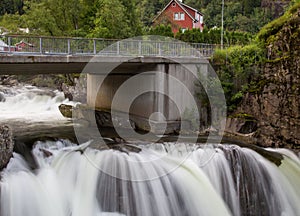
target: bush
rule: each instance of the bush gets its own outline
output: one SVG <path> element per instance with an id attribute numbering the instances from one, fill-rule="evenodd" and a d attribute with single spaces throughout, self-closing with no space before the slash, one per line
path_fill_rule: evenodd
<path id="1" fill-rule="evenodd" d="M 160 24 L 162 25 L 158 25 L 154 27 L 152 27 L 147 30 L 146 31 L 146 35 L 158 35 L 168 37 L 174 37 L 174 35 L 172 31 L 172 29 L 170 25 L 166 25 Z"/>
<path id="2" fill-rule="evenodd" d="M 183 33 L 180 31 L 176 34 L 176 38 L 185 42 L 194 43 L 203 43 L 216 44 L 220 44 L 221 36 L 221 31 L 219 28 L 215 28 L 209 29 L 205 28 L 202 33 L 199 29 L 196 29 L 188 30 Z M 225 31 L 224 34 L 224 44 L 225 46 L 238 45 L 244 45 L 248 44 L 252 41 L 253 37 L 250 33 L 235 31 Z"/>
<path id="3" fill-rule="evenodd" d="M 225 95 L 229 112 L 234 110 L 239 103 L 242 99 L 244 94 L 251 88 L 251 81 L 255 80 L 259 76 L 261 69 L 262 64 L 265 62 L 265 53 L 263 48 L 257 44 L 253 44 L 255 43 L 245 46 L 234 46 L 227 49 L 220 50 L 216 50 L 211 60 L 214 68 L 219 77 L 221 81 L 222 85 Z"/>

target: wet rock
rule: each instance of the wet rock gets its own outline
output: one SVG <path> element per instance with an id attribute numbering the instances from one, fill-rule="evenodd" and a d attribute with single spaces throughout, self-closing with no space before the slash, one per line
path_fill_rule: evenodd
<path id="1" fill-rule="evenodd" d="M 72 118 L 72 114 L 73 110 L 74 107 L 70 105 L 62 104 L 59 106 L 59 109 L 62 115 L 67 118 Z"/>
<path id="2" fill-rule="evenodd" d="M 78 105 L 74 108 L 73 113 L 73 117 L 77 119 L 84 119 L 88 121 L 91 127 L 92 126 L 97 126 L 100 128 L 107 127 L 112 128 L 117 127 L 131 129 L 135 129 L 136 127 L 135 122 L 134 122 L 130 119 L 128 120 L 126 115 L 120 112 L 112 116 L 111 112 L 107 110 L 94 110 L 85 105 Z"/>
<path id="3" fill-rule="evenodd" d="M 0 102 L 5 102 L 6 100 L 5 96 L 1 91 L 0 93 Z"/>
<path id="4" fill-rule="evenodd" d="M 53 156 L 53 153 L 45 149 L 40 149 L 40 150 L 43 154 L 44 157 L 49 157 Z"/>
<path id="5" fill-rule="evenodd" d="M 16 76 L 12 75 L 4 75 L 0 76 L 0 85 L 13 86 L 15 86 L 19 84 L 18 79 L 17 81 Z"/>
<path id="6" fill-rule="evenodd" d="M 9 161 L 12 156 L 14 145 L 13 138 L 12 140 L 12 135 L 10 127 L 6 126 L 7 125 L 1 126 L 0 124 L 0 169 L 1 171 L 4 167 L 5 168 Z"/>
<path id="7" fill-rule="evenodd" d="M 257 120 L 251 117 L 235 117 L 233 118 L 228 118 L 226 122 L 226 131 L 234 133 L 235 132 L 243 134 L 250 134 L 256 131 L 257 129 Z"/>
<path id="8" fill-rule="evenodd" d="M 82 75 L 81 77 L 77 78 L 68 77 L 71 79 L 71 86 L 70 84 L 62 83 L 61 88 L 62 91 L 64 92 L 65 98 L 69 99 L 71 101 L 75 101 L 83 103 L 86 103 L 86 96 L 87 92 L 86 82 L 86 78 Z"/>

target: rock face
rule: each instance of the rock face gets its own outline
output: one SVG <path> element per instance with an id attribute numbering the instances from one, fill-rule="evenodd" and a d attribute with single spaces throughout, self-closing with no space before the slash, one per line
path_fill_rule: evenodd
<path id="1" fill-rule="evenodd" d="M 276 32 L 274 32 L 266 38 L 266 47 L 268 51 L 268 60 L 264 67 L 264 71 L 260 79 L 257 83 L 257 91 L 247 94 L 243 101 L 239 111 L 250 114 L 257 120 L 258 129 L 256 135 L 260 145 L 268 147 L 283 147 L 300 149 L 300 4 L 288 19 L 283 22 Z"/>
<path id="2" fill-rule="evenodd" d="M 12 138 L 12 136 L 10 128 L 7 126 L 0 126 L 0 170 L 2 170 L 7 164 L 12 156 L 14 144 Z"/>
<path id="3" fill-rule="evenodd" d="M 83 74 L 81 78 L 74 78 L 72 79 L 72 83 L 73 85 L 62 83 L 61 88 L 61 89 L 64 93 L 66 98 L 67 98 L 70 100 L 79 102 L 84 103 L 86 103 L 86 93 L 87 95 L 86 89 L 87 91 L 86 82 L 86 77 L 84 77 Z"/>

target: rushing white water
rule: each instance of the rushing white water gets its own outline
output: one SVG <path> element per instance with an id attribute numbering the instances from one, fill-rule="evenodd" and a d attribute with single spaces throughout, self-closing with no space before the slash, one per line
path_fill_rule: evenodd
<path id="1" fill-rule="evenodd" d="M 272 149 L 272 151 L 280 152 L 284 155 L 284 159 L 279 167 L 252 150 L 232 145 L 204 146 L 200 147 L 197 145 L 168 144 L 163 146 L 148 146 L 152 149 L 156 149 L 162 153 L 166 151 L 170 153 L 174 156 L 183 158 L 187 155 L 205 172 L 215 189 L 227 204 L 233 215 L 300 215 L 300 209 L 299 205 L 300 199 L 300 159 L 293 153 L 286 149 Z"/>
<path id="2" fill-rule="evenodd" d="M 281 153 L 284 157 L 279 167 L 252 150 L 232 145 L 208 145 L 204 146 L 185 144 L 176 144 L 172 143 L 139 145 L 142 151 L 138 153 L 126 153 L 114 150 L 96 150 L 87 147 L 88 143 L 78 146 L 67 141 L 63 140 L 56 142 L 38 142 L 32 151 L 39 169 L 31 170 L 30 165 L 21 155 L 15 153 L 6 169 L 1 172 L 0 183 L 0 216 L 125 216 L 181 216 L 218 215 L 289 216 L 300 216 L 300 159 L 288 150 L 268 149 Z M 64 98 L 63 93 L 57 91 L 41 90 L 31 86 L 21 86 L 12 90 L 4 89 L 5 102 L 0 102 L 0 121 L 41 122 L 47 121 L 64 120 L 58 109 L 60 103 L 72 103 Z"/>
<path id="3" fill-rule="evenodd" d="M 58 107 L 61 103 L 70 104 L 75 104 L 65 99 L 63 92 L 48 90 L 44 90 L 31 86 L 17 86 L 12 89 L 2 87 L 2 95 L 5 99 L 5 101 L 0 102 L 0 122 L 16 121 L 29 122 L 46 121 L 63 120 L 64 118 L 60 113 Z"/>
<path id="4" fill-rule="evenodd" d="M 0 185 L 0 210 L 1 216 L 39 216 L 43 215 L 48 216 L 116 215 L 173 215 L 256 215 L 300 215 L 299 201 L 300 167 L 297 161 L 288 156 L 283 160 L 282 165 L 278 167 L 255 152 L 251 150 L 233 145 L 215 146 L 211 148 L 194 148 L 196 146 L 167 144 L 166 147 L 157 145 L 141 146 L 142 150 L 140 153 L 125 153 L 114 150 L 107 150 L 101 151 L 75 145 L 65 141 L 39 143 L 32 149 L 40 169 L 32 171 L 20 155 L 16 154 L 2 174 L 2 179 Z M 176 169 L 164 176 L 164 172 L 175 165 Z M 160 176 L 157 178 L 147 178 L 152 176 Z M 163 149 L 169 150 L 167 155 Z M 158 156 L 161 160 L 155 160 Z M 178 148 L 180 153 L 176 152 Z"/>
<path id="5" fill-rule="evenodd" d="M 51 159 L 43 157 L 42 153 L 37 148 L 48 148 L 37 145 L 34 153 L 41 168 L 37 171 L 32 172 L 26 168 L 26 163 L 18 156 L 12 159 L 6 170 L 3 172 L 1 184 L 1 215 L 6 216 L 11 215 L 15 216 L 28 215 L 34 216 L 47 215 L 70 215 L 74 216 L 89 215 L 161 215 L 231 215 L 225 204 L 215 191 L 205 174 L 192 161 L 187 161 L 183 164 L 177 158 L 167 158 L 163 161 L 155 161 L 151 162 L 152 169 L 144 169 L 143 160 L 151 161 L 152 154 L 146 153 L 132 153 L 128 154 L 113 150 L 99 151 L 87 148 L 84 154 L 75 150 L 79 147 L 69 147 L 58 150 L 49 148 L 47 150 L 52 151 L 53 155 Z M 138 181 L 135 179 L 143 179 L 152 172 L 159 173 L 166 169 L 174 164 L 178 164 L 178 169 L 166 176 L 146 181 Z M 122 178 L 116 178 L 105 173 L 104 169 L 109 169 Z M 127 166 L 130 160 L 141 161 L 137 166 Z M 131 178 L 136 180 L 130 182 Z"/>

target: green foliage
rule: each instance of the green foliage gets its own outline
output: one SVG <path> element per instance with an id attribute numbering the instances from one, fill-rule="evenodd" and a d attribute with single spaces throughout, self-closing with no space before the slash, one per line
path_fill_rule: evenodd
<path id="1" fill-rule="evenodd" d="M 153 20 L 157 15 L 159 11 L 163 9 L 169 0 L 80 0 L 1 0 L 0 9 L 0 20 L 4 20 L 0 25 L 5 28 L 10 30 L 12 34 L 19 33 L 17 28 L 29 28 L 31 33 L 37 35 L 66 36 L 89 37 L 124 38 L 143 34 L 142 29 L 148 29 L 144 32 L 148 35 L 150 30 L 156 34 L 171 36 L 167 31 L 165 32 L 159 27 L 155 29 L 150 28 Z M 245 0 L 241 1 L 235 0 L 226 0 L 224 12 L 225 42 L 226 45 L 237 44 L 247 44 L 252 37 L 241 32 L 246 32 L 255 33 L 266 23 L 275 17 L 272 11 L 281 11 L 272 0 Z M 204 13 L 204 20 L 208 34 L 200 34 L 191 30 L 184 35 L 179 34 L 178 38 L 188 42 L 219 43 L 220 37 L 220 33 L 218 29 L 221 25 L 221 1 L 217 0 L 185 0 L 184 3 L 193 7 Z M 10 17 L 13 15 L 20 16 L 20 18 Z M 210 30 L 216 26 L 218 30 Z M 296 2 L 299 0 L 292 0 Z"/>
<path id="2" fill-rule="evenodd" d="M 184 42 L 201 43 L 220 44 L 221 36 L 221 30 L 217 28 L 214 28 L 210 29 L 204 28 L 203 32 L 200 32 L 199 29 L 194 29 L 185 31 L 184 33 L 180 32 L 176 34 L 176 38 Z M 253 35 L 249 33 L 245 32 L 231 31 L 225 31 L 224 34 L 224 45 L 227 46 L 239 44 L 240 45 L 249 44 L 253 38 Z"/>
<path id="3" fill-rule="evenodd" d="M 21 0 L 1 0 L 0 7 L 0 17 L 1 15 L 10 14 L 23 14 L 23 1 Z"/>
<path id="4" fill-rule="evenodd" d="M 211 60 L 214 67 L 221 81 L 224 91 L 229 112 L 233 112 L 246 93 L 252 93 L 256 94 L 261 92 L 268 83 L 266 78 L 262 76 L 261 71 L 266 61 L 266 46 L 270 43 L 277 39 L 276 34 L 283 26 L 295 21 L 290 19 L 294 12 L 299 11 L 300 5 L 300 0 L 295 0 L 295 2 L 283 16 L 275 20 L 263 27 L 256 37 L 256 40 L 251 42 L 251 44 L 244 46 L 233 46 L 223 50 L 216 50 Z M 274 59 L 273 61 L 277 61 L 282 58 L 286 58 L 286 56 L 282 56 L 282 54 L 278 53 L 279 58 Z"/>
<path id="5" fill-rule="evenodd" d="M 257 36 L 258 40 L 263 42 L 266 43 L 267 43 L 268 38 L 272 39 L 270 37 L 275 35 L 283 26 L 289 19 L 292 15 L 296 11 L 300 8 L 300 2 L 298 2 L 291 6 L 289 10 L 285 12 L 285 14 L 277 19 L 275 20 L 274 20 L 263 27 L 260 31 Z"/>
<path id="6" fill-rule="evenodd" d="M 162 25 L 158 25 L 154 27 L 149 28 L 151 29 L 146 30 L 145 34 L 154 35 L 158 35 L 168 37 L 174 37 L 174 35 L 172 31 L 172 29 L 170 25 L 164 25 L 160 24 Z"/>
<path id="7" fill-rule="evenodd" d="M 116 38 L 121 39 L 138 35 L 141 33 L 141 25 L 138 20 L 136 16 L 137 15 L 135 9 L 134 5 L 131 0 L 127 3 L 122 4 L 122 0 L 103 0 L 99 2 L 99 7 L 97 11 L 94 23 L 95 28 L 90 32 L 89 37 L 110 38 Z"/>
<path id="8" fill-rule="evenodd" d="M 20 28 L 25 26 L 25 23 L 22 17 L 16 14 L 4 14 L 0 19 L 0 26 L 12 31 L 16 33 L 21 33 L 19 29 Z"/>
<path id="9" fill-rule="evenodd" d="M 65 36 L 88 37 L 123 38 L 140 35 L 142 31 L 142 24 L 139 18 L 138 10 L 136 6 L 136 0 L 126 1 L 128 0 L 43 0 L 25 0 L 23 9 L 25 14 L 14 16 L 19 16 L 19 20 L 15 19 L 13 14 L 6 15 L 0 20 L 4 20 L 0 25 L 9 30 L 14 34 L 20 32 L 16 31 L 21 27 L 30 29 L 31 34 L 38 35 Z M 5 21 L 10 20 L 11 22 Z"/>
<path id="10" fill-rule="evenodd" d="M 150 0 L 152 1 L 146 0 L 143 0 L 139 1 L 138 5 L 137 5 L 140 17 L 140 19 L 143 23 L 144 25 L 149 26 L 151 25 L 153 20 L 160 10 L 162 10 L 169 1 L 170 0 Z"/>
<path id="11" fill-rule="evenodd" d="M 216 50 L 211 60 L 218 75 L 221 81 L 225 95 L 229 112 L 230 111 L 233 111 L 242 99 L 244 94 L 249 91 L 252 87 L 251 81 L 256 80 L 258 77 L 261 70 L 261 67 L 265 61 L 265 52 L 263 48 L 257 44 L 253 43 L 246 46 L 234 46 L 227 49 L 221 50 Z"/>
<path id="12" fill-rule="evenodd" d="M 225 1 L 224 10 L 224 28 L 230 31 L 246 31 L 252 33 L 257 33 L 262 26 L 269 22 L 273 19 L 278 17 L 277 11 L 283 11 L 283 7 L 284 3 L 280 5 L 275 3 L 271 0 L 245 0 L 241 1 L 237 0 L 229 0 Z M 205 14 L 205 23 L 208 28 L 212 28 L 216 26 L 221 28 L 221 14 L 222 6 L 220 0 L 211 0 L 208 4 L 199 9 Z"/>
<path id="13" fill-rule="evenodd" d="M 75 32 L 79 30 L 80 26 L 80 17 L 82 9 L 82 5 L 80 0 L 71 0 L 67 1 L 63 0 L 46 0 L 42 1 L 26 1 L 24 9 L 25 13 L 22 17 L 26 23 L 26 27 L 30 28 L 32 34 L 40 35 L 63 36 L 76 36 Z"/>

